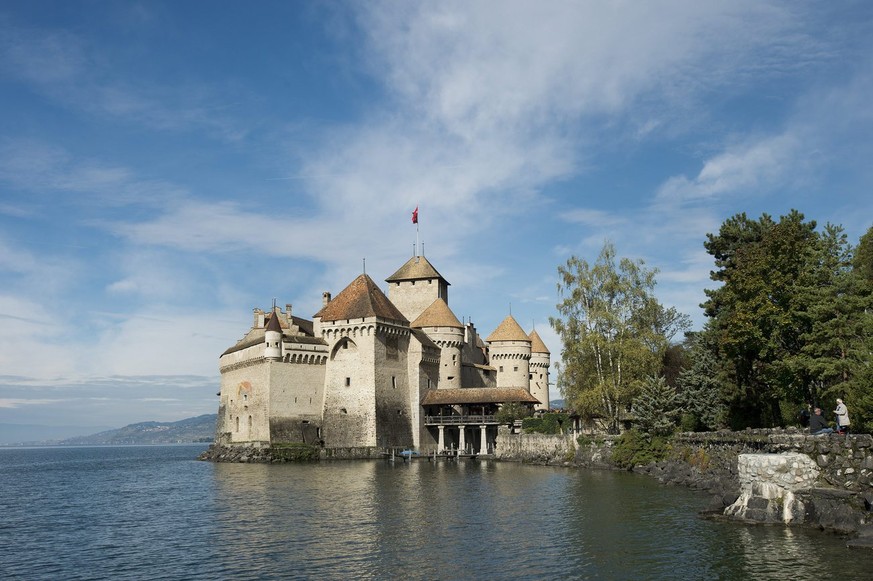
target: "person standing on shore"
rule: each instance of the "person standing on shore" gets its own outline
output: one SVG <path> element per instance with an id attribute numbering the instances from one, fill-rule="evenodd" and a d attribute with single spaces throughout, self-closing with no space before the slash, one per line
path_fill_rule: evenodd
<path id="1" fill-rule="evenodd" d="M 837 405 L 835 412 L 837 420 L 837 431 L 842 434 L 847 434 L 849 430 L 850 422 L 847 408 L 842 399 L 838 398 L 836 399 Z"/>

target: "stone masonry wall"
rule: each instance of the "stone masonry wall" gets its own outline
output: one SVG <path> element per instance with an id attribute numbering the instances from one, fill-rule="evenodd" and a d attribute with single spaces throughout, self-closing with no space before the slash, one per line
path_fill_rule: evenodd
<path id="1" fill-rule="evenodd" d="M 495 458 L 500 460 L 519 461 L 531 463 L 543 463 L 547 464 L 569 462 L 575 457 L 575 443 L 572 436 L 559 436 L 539 434 L 514 434 L 505 426 L 499 426 L 495 452 Z"/>

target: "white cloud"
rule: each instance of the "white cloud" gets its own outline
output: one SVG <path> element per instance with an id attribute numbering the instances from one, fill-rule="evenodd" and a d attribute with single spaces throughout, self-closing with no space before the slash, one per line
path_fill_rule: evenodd
<path id="1" fill-rule="evenodd" d="M 684 176 L 675 176 L 666 181 L 657 192 L 658 201 L 670 204 L 680 204 L 691 201 L 707 200 L 727 195 L 755 195 L 800 179 L 800 170 L 804 170 L 807 154 L 803 139 L 789 132 L 750 141 L 739 145 L 727 147 L 724 151 L 707 160 L 696 177 L 690 180 Z"/>
<path id="2" fill-rule="evenodd" d="M 0 398 L 0 408 L 15 409 L 25 406 L 38 405 L 49 405 L 61 403 L 66 400 L 54 399 L 22 399 Z"/>
<path id="3" fill-rule="evenodd" d="M 134 204 L 149 207 L 163 207 L 174 200 L 187 195 L 185 189 L 162 181 L 139 178 L 130 168 L 105 163 L 98 160 L 81 158 L 60 147 L 32 139 L 6 139 L 0 142 L 0 180 L 16 188 L 36 194 L 26 204 L 44 205 L 49 202 L 57 203 L 58 199 L 54 194 L 61 193 L 63 205 L 106 208 Z M 37 214 L 35 210 L 28 210 L 29 215 Z"/>

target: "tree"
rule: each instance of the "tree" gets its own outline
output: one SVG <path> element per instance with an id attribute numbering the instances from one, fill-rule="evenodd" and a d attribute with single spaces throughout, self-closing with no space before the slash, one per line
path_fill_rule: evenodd
<path id="1" fill-rule="evenodd" d="M 690 333 L 688 337 L 688 350 L 691 364 L 680 372 L 677 382 L 677 389 L 683 417 L 682 422 L 683 428 L 689 431 L 721 429 L 727 425 L 728 413 L 723 398 L 724 391 L 721 379 L 721 372 L 712 334 L 706 327 L 702 332 Z"/>
<path id="2" fill-rule="evenodd" d="M 815 232 L 815 221 L 805 222 L 802 214 L 793 210 L 776 223 L 766 213 L 757 221 L 740 214 L 725 221 L 717 235 L 708 234 L 704 246 L 715 259 L 717 269 L 710 277 L 723 285 L 706 292 L 708 299 L 704 305 L 706 315 L 710 317 L 710 330 L 713 334 L 721 367 L 728 380 L 724 385 L 733 427 L 779 425 L 783 422 L 780 401 L 801 401 L 808 393 L 809 378 L 790 365 L 790 357 L 802 351 L 804 334 L 812 327 L 801 290 L 813 284 L 815 271 L 811 266 L 815 263 L 818 238 Z"/>
<path id="3" fill-rule="evenodd" d="M 562 364 L 559 368 L 558 387 L 565 397 L 583 417 L 605 419 L 610 432 L 617 433 L 622 418 L 627 412 L 645 377 L 657 374 L 665 351 L 673 334 L 689 326 L 688 317 L 671 308 L 664 308 L 653 296 L 656 270 L 645 269 L 643 261 L 623 258 L 617 262 L 614 246 L 607 241 L 594 265 L 574 256 L 558 269 L 559 274 L 558 293 L 564 298 L 557 306 L 559 317 L 550 318 L 551 324 L 562 340 Z"/>
<path id="4" fill-rule="evenodd" d="M 873 397 L 870 393 L 871 327 L 873 280 L 873 234 L 868 232 L 854 250 L 840 227 L 828 224 L 819 232 L 815 223 L 794 210 L 776 222 L 765 213 L 759 220 L 750 220 L 743 213 L 726 220 L 717 235 L 707 234 L 706 250 L 714 257 L 717 269 L 710 277 L 722 285 L 706 292 L 708 299 L 704 306 L 707 317 L 708 353 L 715 356 L 722 397 L 729 407 L 730 425 L 735 428 L 782 425 L 791 419 L 800 405 L 813 404 L 828 409 L 839 395 L 851 396 L 861 417 L 873 419 Z M 705 379 L 699 373 L 688 385 L 704 385 Z"/>
<path id="5" fill-rule="evenodd" d="M 674 431 L 680 411 L 680 403 L 678 394 L 675 388 L 667 383 L 664 377 L 649 376 L 645 381 L 643 387 L 634 401 L 633 410 L 637 425 L 641 431 L 653 436 L 667 436 Z"/>

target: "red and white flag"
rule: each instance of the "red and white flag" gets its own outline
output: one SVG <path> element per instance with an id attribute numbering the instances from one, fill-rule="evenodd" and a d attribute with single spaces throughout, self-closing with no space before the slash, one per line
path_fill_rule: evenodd
<path id="1" fill-rule="evenodd" d="M 412 223 L 414 224 L 418 224 L 418 207 L 416 207 L 412 214 Z"/>

